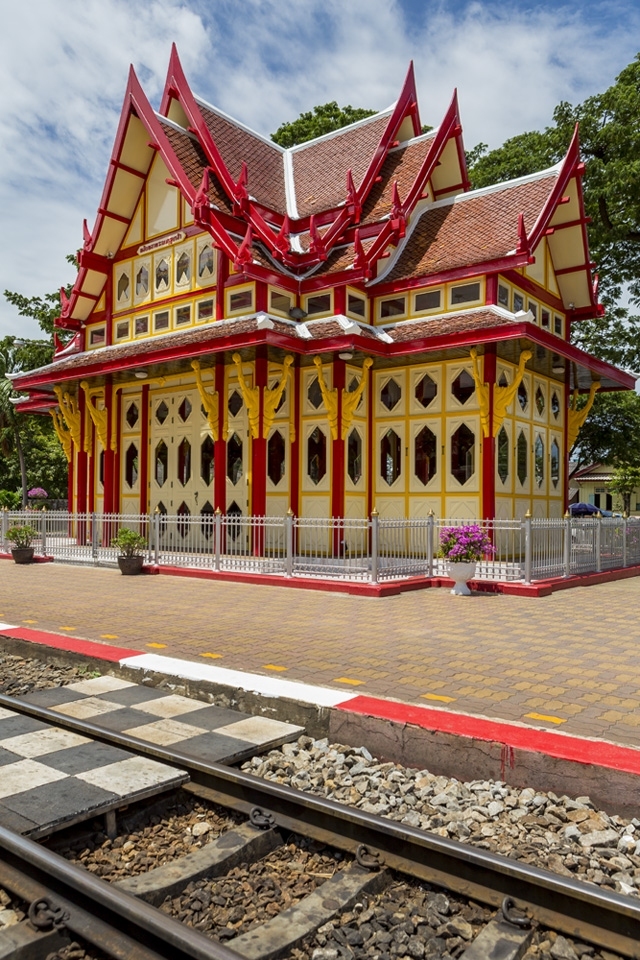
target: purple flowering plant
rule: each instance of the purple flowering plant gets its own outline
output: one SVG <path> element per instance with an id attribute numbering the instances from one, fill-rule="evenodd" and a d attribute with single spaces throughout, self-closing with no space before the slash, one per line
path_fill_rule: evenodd
<path id="1" fill-rule="evenodd" d="M 48 492 L 41 487 L 34 487 L 28 491 L 27 498 L 38 498 L 43 499 L 48 497 Z"/>
<path id="2" fill-rule="evenodd" d="M 440 532 L 440 545 L 439 556 L 453 562 L 468 563 L 480 561 L 485 555 L 493 555 L 496 551 L 490 539 L 480 525 L 476 524 L 465 525 L 442 528 Z"/>

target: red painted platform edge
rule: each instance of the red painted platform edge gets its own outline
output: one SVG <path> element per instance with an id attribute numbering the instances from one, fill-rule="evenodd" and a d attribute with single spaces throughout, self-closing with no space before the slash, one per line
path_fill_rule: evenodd
<path id="1" fill-rule="evenodd" d="M 123 659 L 143 655 L 142 651 L 116 647 L 111 645 L 69 636 L 20 627 L 8 627 L 1 630 L 0 635 L 22 640 L 54 648 L 77 653 L 96 659 L 101 659 L 113 662 L 118 662 Z"/>
<path id="2" fill-rule="evenodd" d="M 46 556 L 34 555 L 34 556 L 31 562 L 34 563 L 47 563 L 54 562 L 54 558 L 50 556 Z M 0 559 L 5 560 L 13 560 L 12 554 L 8 553 L 0 553 Z"/>
<path id="3" fill-rule="evenodd" d="M 358 696 L 335 707 L 340 710 L 411 725 L 441 733 L 445 733 L 477 740 L 495 742 L 509 747 L 545 755 L 556 759 L 603 767 L 636 775 L 640 775 L 640 750 L 597 740 L 576 737 L 559 732 L 536 729 L 501 721 L 365 696 Z"/>
<path id="4" fill-rule="evenodd" d="M 215 571 L 202 569 L 165 566 L 143 566 L 143 573 L 151 575 L 164 575 L 201 578 L 218 581 L 293 588 L 374 597 L 393 596 L 403 592 L 433 587 L 433 581 L 420 577 L 412 578 L 407 580 L 378 584 L 300 578 L 265 574 L 255 574 L 227 571 Z"/>

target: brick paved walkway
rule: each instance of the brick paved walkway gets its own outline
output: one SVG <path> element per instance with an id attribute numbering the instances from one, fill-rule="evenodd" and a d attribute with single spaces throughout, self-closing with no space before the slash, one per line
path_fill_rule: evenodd
<path id="1" fill-rule="evenodd" d="M 445 589 L 431 589 L 383 599 L 164 576 L 123 577 L 115 570 L 54 564 L 19 566 L 0 560 L 0 621 L 117 644 L 123 647 L 215 663 L 222 666 L 338 688 L 525 723 L 640 746 L 640 580 L 634 578 L 598 586 L 571 589 L 540 599 L 481 594 L 468 599 L 452 597 Z"/>

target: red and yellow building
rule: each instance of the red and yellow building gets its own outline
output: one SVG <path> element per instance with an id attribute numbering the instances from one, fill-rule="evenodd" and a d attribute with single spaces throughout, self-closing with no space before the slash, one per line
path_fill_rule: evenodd
<path id="1" fill-rule="evenodd" d="M 566 507 L 567 455 L 586 413 L 575 408 L 578 393 L 634 388 L 634 378 L 570 345 L 571 324 L 601 315 L 588 249 L 577 131 L 561 164 L 531 176 L 471 191 L 455 95 L 438 129 L 422 134 L 412 67 L 394 107 L 338 131 L 285 151 L 192 94 L 174 49 L 160 109 L 154 112 L 132 69 L 100 205 L 92 229 L 85 225 L 78 277 L 57 324 L 74 335 L 49 366 L 20 375 L 13 385 L 27 394 L 18 409 L 51 414 L 69 461 L 69 508 L 79 511 L 205 515 L 217 510 L 246 514 L 365 517 L 376 507 L 381 516 L 478 518 L 562 515 Z"/>

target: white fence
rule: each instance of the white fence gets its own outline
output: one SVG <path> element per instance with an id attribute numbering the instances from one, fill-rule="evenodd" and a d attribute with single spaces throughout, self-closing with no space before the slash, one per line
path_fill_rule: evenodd
<path id="1" fill-rule="evenodd" d="M 377 583 L 385 581 L 445 575 L 446 561 L 438 556 L 441 528 L 470 523 L 462 520 L 426 519 L 382 519 L 375 515 L 368 519 L 317 519 L 293 517 L 247 517 L 236 514 L 165 515 L 74 514 L 54 511 L 22 512 L 1 511 L 0 552 L 9 552 L 11 546 L 6 535 L 12 525 L 30 524 L 39 532 L 33 545 L 37 554 L 63 562 L 116 565 L 118 552 L 110 543 L 121 527 L 136 530 L 146 539 L 146 563 L 159 566 Z M 640 565 L 640 522 L 632 518 L 579 518 L 476 521 L 494 544 L 494 553 L 477 563 L 476 579 L 491 581 L 531 581 Z"/>

